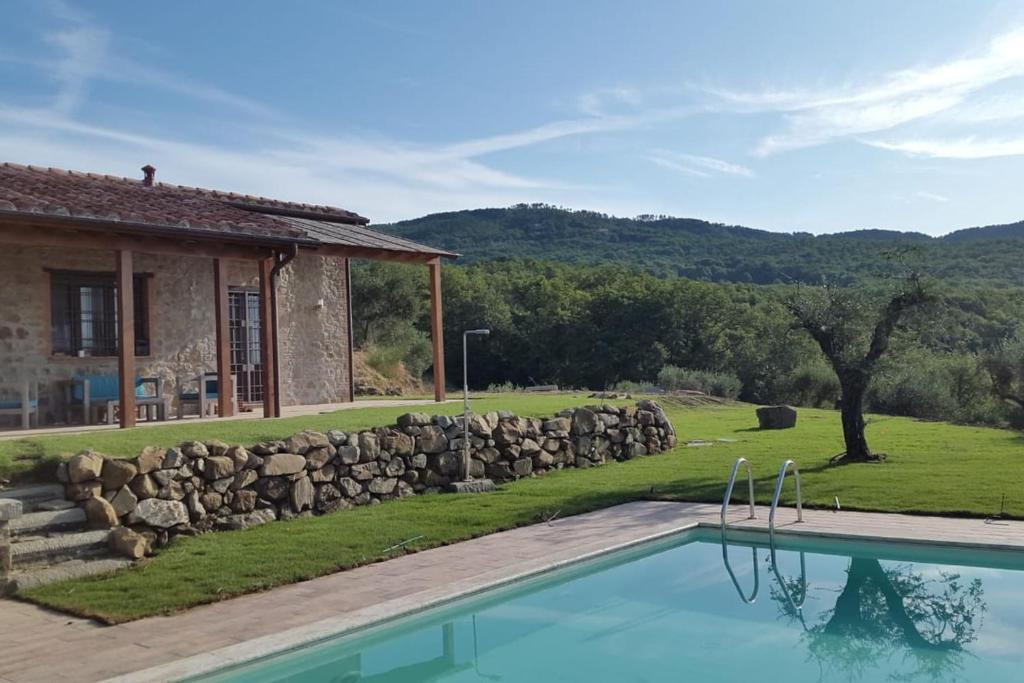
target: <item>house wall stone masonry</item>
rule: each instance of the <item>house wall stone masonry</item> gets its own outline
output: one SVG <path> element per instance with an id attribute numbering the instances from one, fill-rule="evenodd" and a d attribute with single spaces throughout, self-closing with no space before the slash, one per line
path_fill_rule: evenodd
<path id="1" fill-rule="evenodd" d="M 41 423 L 60 414 L 63 395 L 59 383 L 77 374 L 116 373 L 116 358 L 79 358 L 50 356 L 50 294 L 48 269 L 113 272 L 115 266 L 113 252 L 94 250 L 71 251 L 44 247 L 12 247 L 5 251 L 6 266 L 0 270 L 0 398 L 17 396 L 24 377 L 37 381 L 43 405 Z M 347 287 L 344 259 L 302 253 L 282 271 L 278 288 L 282 404 L 288 405 L 347 401 L 349 388 Z M 149 311 L 151 355 L 137 358 L 137 372 L 142 376 L 161 375 L 165 397 L 172 400 L 176 376 L 187 377 L 215 369 L 215 321 L 212 259 L 206 258 L 173 257 L 138 253 L 134 260 L 135 273 L 152 273 L 149 285 Z M 256 287 L 258 278 L 256 262 L 229 261 L 229 287 Z M 316 306 L 319 299 L 325 300 L 323 308 Z"/>
<path id="2" fill-rule="evenodd" d="M 185 442 L 174 448 L 147 447 L 133 460 L 110 459 L 93 451 L 83 451 L 59 467 L 58 478 L 64 483 L 67 498 L 80 504 L 95 525 L 124 525 L 162 544 L 173 534 L 219 529 L 240 529 L 278 519 L 319 514 L 439 490 L 457 478 L 464 433 L 461 418 L 411 413 L 400 416 L 395 425 L 353 433 L 334 430 L 323 433 L 303 431 L 281 441 L 264 442 L 246 447 L 219 442 Z M 523 418 L 502 411 L 470 416 L 471 475 L 505 481 L 540 475 L 555 469 L 595 467 L 611 461 L 658 454 L 676 446 L 676 432 L 659 405 L 646 400 L 627 407 L 604 405 L 564 410 L 551 419 Z"/>

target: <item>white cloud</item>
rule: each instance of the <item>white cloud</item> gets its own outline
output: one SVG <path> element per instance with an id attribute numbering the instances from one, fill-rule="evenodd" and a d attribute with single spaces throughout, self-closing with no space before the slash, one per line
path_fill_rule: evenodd
<path id="1" fill-rule="evenodd" d="M 211 84 L 194 81 L 116 53 L 117 37 L 106 28 L 96 24 L 91 17 L 59 0 L 49 0 L 41 4 L 61 26 L 42 35 L 43 41 L 57 52 L 56 58 L 39 58 L 0 49 L 0 61 L 30 66 L 57 83 L 59 87 L 52 108 L 57 113 L 68 114 L 77 110 L 87 96 L 90 84 L 95 81 L 115 82 L 171 92 L 217 105 L 226 105 L 253 115 L 274 116 L 274 110 L 265 104 L 229 92 Z"/>
<path id="2" fill-rule="evenodd" d="M 950 201 L 950 198 L 944 195 L 927 191 L 919 191 L 914 193 L 916 197 L 927 200 L 942 203 L 946 203 Z"/>
<path id="3" fill-rule="evenodd" d="M 1004 139 L 985 139 L 974 136 L 952 139 L 921 139 L 895 140 L 864 140 L 866 144 L 879 148 L 919 156 L 934 158 L 961 159 L 965 160 L 1024 155 L 1024 137 Z"/>
<path id="4" fill-rule="evenodd" d="M 962 122 L 974 121 L 1008 111 L 1008 106 L 994 104 L 972 112 L 967 103 L 981 91 L 995 84 L 1024 76 L 1024 27 L 1018 27 L 992 39 L 982 51 L 933 66 L 898 70 L 884 75 L 874 83 L 815 90 L 772 90 L 748 93 L 725 90 L 708 90 L 728 107 L 740 112 L 778 112 L 784 115 L 786 130 L 765 137 L 754 148 L 754 155 L 765 156 L 784 151 L 822 144 L 838 138 L 881 132 L 916 122 L 926 121 L 940 114 L 945 114 L 947 122 L 957 122 L 957 114 L 963 115 Z"/>
<path id="5" fill-rule="evenodd" d="M 675 152 L 664 150 L 652 150 L 646 158 L 659 166 L 697 177 L 710 177 L 717 174 L 739 176 L 751 178 L 755 175 L 752 169 L 745 166 L 710 157 Z"/>

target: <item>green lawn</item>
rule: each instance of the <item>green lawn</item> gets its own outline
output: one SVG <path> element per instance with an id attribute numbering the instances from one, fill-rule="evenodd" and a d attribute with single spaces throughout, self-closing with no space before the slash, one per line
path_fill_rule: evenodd
<path id="1" fill-rule="evenodd" d="M 760 503 L 768 502 L 775 473 L 783 460 L 791 457 L 800 464 L 806 505 L 830 506 L 837 494 L 845 509 L 987 516 L 999 512 L 1003 495 L 1007 514 L 1024 518 L 1024 437 L 1014 432 L 873 416 L 867 433 L 873 448 L 890 454 L 886 463 L 829 467 L 828 458 L 842 449 L 838 413 L 803 409 L 796 430 L 757 432 L 752 405 L 690 408 L 668 404 L 666 408 L 682 440 L 729 438 L 737 441 L 698 448 L 678 448 L 668 454 L 586 470 L 569 470 L 502 486 L 497 493 L 473 497 L 425 496 L 314 518 L 275 523 L 251 530 L 178 539 L 146 565 L 111 576 L 52 585 L 27 592 L 23 597 L 54 607 L 115 622 L 166 612 L 305 579 L 393 556 L 382 551 L 393 544 L 422 534 L 407 550 L 415 551 L 539 521 L 557 512 L 564 516 L 640 498 L 719 501 L 733 460 L 741 455 L 753 461 Z M 403 409 L 369 409 L 265 424 L 263 436 L 280 436 L 301 426 L 350 428 L 385 423 Z M 504 395 L 476 401 L 477 409 L 508 408 L 522 414 L 548 415 L 561 407 L 587 402 L 581 397 Z M 158 433 L 172 441 L 182 437 L 178 426 L 96 436 L 95 445 L 112 453 L 128 454 Z M 201 426 L 226 440 L 250 427 L 235 424 Z M 45 439 L 38 446 L 48 454 L 67 447 L 68 443 Z M 458 404 L 442 406 L 446 412 L 458 412 Z M 194 437 L 200 425 L 184 430 Z"/>

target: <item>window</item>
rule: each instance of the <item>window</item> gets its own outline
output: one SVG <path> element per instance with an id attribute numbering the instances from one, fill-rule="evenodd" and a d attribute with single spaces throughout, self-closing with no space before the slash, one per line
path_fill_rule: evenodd
<path id="1" fill-rule="evenodd" d="M 52 352 L 56 355 L 83 356 L 117 356 L 117 288 L 114 274 L 95 272 L 51 271 Z M 144 275 L 134 275 L 134 300 L 135 356 L 149 355 L 148 299 L 147 295 L 148 277 Z"/>

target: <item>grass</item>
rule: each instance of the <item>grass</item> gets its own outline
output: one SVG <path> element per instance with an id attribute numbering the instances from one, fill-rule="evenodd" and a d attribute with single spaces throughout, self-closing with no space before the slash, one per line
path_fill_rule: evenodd
<path id="1" fill-rule="evenodd" d="M 144 566 L 113 575 L 50 585 L 23 593 L 29 600 L 113 623 L 168 612 L 318 576 L 394 556 L 383 549 L 420 534 L 424 537 L 406 547 L 411 552 L 541 521 L 557 512 L 561 517 L 642 498 L 719 501 L 733 460 L 742 455 L 753 462 L 760 503 L 768 502 L 775 473 L 785 458 L 798 460 L 806 505 L 829 507 L 838 495 L 845 509 L 984 516 L 999 513 L 1005 496 L 1005 514 L 1024 518 L 1024 470 L 1020 463 L 1024 438 L 1015 432 L 889 417 L 871 417 L 867 435 L 873 447 L 890 455 L 886 463 L 828 466 L 828 459 L 842 448 L 837 412 L 803 409 L 796 429 L 759 433 L 751 405 L 689 407 L 665 405 L 682 439 L 736 439 L 700 448 L 679 448 L 663 455 L 586 470 L 568 470 L 504 485 L 495 493 L 477 497 L 425 496 L 313 518 L 276 523 L 246 531 L 178 539 Z M 562 407 L 586 402 L 579 396 L 541 396 L 505 395 L 476 401 L 477 409 L 508 408 L 522 414 L 547 415 Z M 386 422 L 402 409 L 366 409 L 325 417 L 298 418 L 285 431 L 302 426 L 364 426 Z M 459 405 L 445 405 L 446 412 L 457 412 Z M 47 440 L 39 448 L 60 448 Z M 114 440 L 106 448 L 119 453 Z M 278 422 L 263 429 L 278 430 Z"/>

